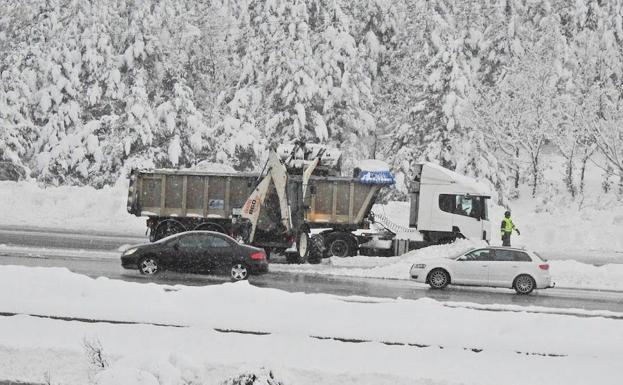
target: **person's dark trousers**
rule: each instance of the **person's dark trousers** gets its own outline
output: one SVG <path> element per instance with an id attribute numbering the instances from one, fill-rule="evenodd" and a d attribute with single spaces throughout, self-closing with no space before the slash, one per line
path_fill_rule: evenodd
<path id="1" fill-rule="evenodd" d="M 510 247 L 511 245 L 511 240 L 510 242 L 511 234 L 510 232 L 505 232 L 502 236 L 502 245 Z"/>

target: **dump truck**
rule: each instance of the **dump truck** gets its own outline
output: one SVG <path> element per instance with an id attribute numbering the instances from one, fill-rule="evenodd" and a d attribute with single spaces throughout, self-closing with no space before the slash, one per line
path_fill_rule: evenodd
<path id="1" fill-rule="evenodd" d="M 317 238 L 310 242 L 310 234 L 314 228 L 328 228 L 341 233 L 350 233 L 366 226 L 370 211 L 381 188 L 394 182 L 392 178 L 370 171 L 360 170 L 358 175 L 353 177 L 334 176 L 334 168 L 339 167 L 341 154 L 316 149 L 313 145 L 298 145 L 287 150 L 271 151 L 266 165 L 261 173 L 220 173 L 185 170 L 156 169 L 152 170 L 131 170 L 127 210 L 135 216 L 148 216 L 147 225 L 151 241 L 155 241 L 176 233 L 191 230 L 211 230 L 228 234 L 243 242 L 264 248 L 268 251 L 285 252 L 289 262 L 320 261 L 324 247 Z"/>
<path id="2" fill-rule="evenodd" d="M 342 155 L 337 151 L 328 151 L 321 147 L 298 143 L 291 146 L 271 151 L 267 163 L 261 173 L 219 173 L 188 170 L 133 170 L 130 176 L 128 211 L 136 216 L 146 216 L 150 240 L 154 241 L 179 232 L 191 230 L 210 230 L 226 233 L 244 242 L 285 254 L 289 262 L 318 262 L 326 256 L 346 257 L 356 255 L 400 255 L 412 249 L 451 242 L 458 238 L 490 240 L 491 233 L 487 207 L 490 195 L 486 189 L 469 178 L 432 163 L 416 164 L 413 180 L 408 181 L 410 204 L 408 226 L 398 225 L 392 219 L 371 210 L 381 189 L 394 183 L 394 177 L 382 162 L 366 161 L 354 169 L 352 177 L 338 177 Z"/>

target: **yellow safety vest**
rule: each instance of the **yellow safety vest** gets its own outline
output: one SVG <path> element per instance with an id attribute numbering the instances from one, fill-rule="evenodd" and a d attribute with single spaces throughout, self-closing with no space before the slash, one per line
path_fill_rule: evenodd
<path id="1" fill-rule="evenodd" d="M 511 218 L 506 218 L 506 217 L 503 219 L 504 227 L 502 230 L 503 233 L 512 233 L 512 231 L 515 227 L 513 223 Z"/>

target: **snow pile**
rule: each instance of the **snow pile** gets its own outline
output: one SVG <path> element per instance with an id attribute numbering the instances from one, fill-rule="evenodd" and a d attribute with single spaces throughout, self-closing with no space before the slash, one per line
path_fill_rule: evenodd
<path id="1" fill-rule="evenodd" d="M 155 376 L 148 372 L 139 369 L 126 367 L 118 364 L 117 366 L 107 369 L 100 373 L 95 378 L 95 385 L 118 385 L 122 384 L 127 385 L 159 385 L 160 383 Z"/>
<path id="2" fill-rule="evenodd" d="M 396 279 L 410 279 L 409 274 L 409 270 L 414 263 L 424 260 L 434 258 L 446 258 L 456 256 L 469 249 L 483 244 L 466 240 L 460 240 L 452 244 L 433 246 L 422 249 L 414 250 L 408 253 L 398 257 L 375 257 L 359 256 L 348 258 L 331 257 L 328 263 L 317 265 L 271 265 L 271 271 L 284 271 L 358 277 L 373 278 Z"/>
<path id="3" fill-rule="evenodd" d="M 554 261 L 549 261 L 551 274 L 553 279 L 557 286 L 562 287 L 581 288 L 585 288 L 607 290 L 623 290 L 623 264 L 609 264 L 597 267 L 571 260 L 559 260 Z"/>
<path id="4" fill-rule="evenodd" d="M 31 181 L 12 182 L 6 181 L 0 182 L 0 225 L 11 226 L 22 226 L 110 232 L 141 235 L 145 232 L 145 220 L 131 215 L 127 212 L 127 181 L 123 180 L 112 187 L 105 187 L 99 190 L 91 187 L 78 187 L 74 186 L 52 187 L 43 188 Z"/>
<path id="5" fill-rule="evenodd" d="M 56 382 L 68 384 L 84 384 L 88 375 L 84 367 L 84 340 L 96 338 L 101 343 L 102 353 L 110 366 L 96 376 L 96 384 L 175 385 L 186 383 L 234 383 L 238 379 L 258 377 L 256 384 L 278 384 L 254 368 L 276 369 L 283 384 L 352 383 L 361 384 L 430 384 L 432 379 L 441 384 L 503 384 L 537 383 L 579 385 L 595 380 L 596 372 L 601 384 L 617 384 L 620 378 L 618 359 L 623 353 L 622 320 L 597 317 L 591 311 L 580 317 L 540 313 L 517 312 L 517 306 L 499 306 L 497 311 L 482 311 L 459 306 L 447 306 L 431 299 L 411 300 L 379 300 L 316 294 L 291 293 L 254 287 L 245 282 L 204 287 L 164 286 L 88 278 L 59 269 L 0 266 L 0 300 L 4 312 L 81 317 L 89 319 L 149 322 L 153 324 L 126 324 L 71 322 L 20 315 L 0 318 L 0 377 L 36 381 L 45 368 L 55 374 L 74 367 L 73 380 L 57 375 Z M 55 368 L 56 356 L 63 358 L 63 368 Z M 487 367 L 487 371 L 473 371 L 473 367 Z M 439 362 L 444 362 L 446 370 L 439 370 Z M 241 331 L 270 334 L 242 334 Z M 162 324 L 180 325 L 185 327 L 168 327 Z"/>

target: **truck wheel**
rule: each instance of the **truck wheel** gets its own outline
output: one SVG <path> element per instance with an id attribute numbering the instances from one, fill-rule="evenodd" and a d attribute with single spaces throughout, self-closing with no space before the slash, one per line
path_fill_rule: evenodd
<path id="1" fill-rule="evenodd" d="M 286 262 L 290 264 L 297 264 L 301 263 L 300 261 L 300 257 L 297 252 L 293 251 L 289 251 L 285 253 Z"/>
<path id="2" fill-rule="evenodd" d="M 227 234 L 227 233 L 224 228 L 220 225 L 215 223 L 206 222 L 199 225 L 194 228 L 194 230 L 211 231 Z"/>
<path id="3" fill-rule="evenodd" d="M 310 238 L 308 233 L 304 231 L 300 231 L 297 236 L 297 240 L 296 245 L 298 253 L 300 258 L 298 263 L 305 263 L 309 255 L 310 247 Z"/>
<path id="4" fill-rule="evenodd" d="M 306 262 L 309 254 L 310 248 L 310 239 L 308 234 L 304 231 L 299 231 L 297 235 L 296 242 L 296 251 L 286 252 L 286 262 L 291 263 L 301 264 Z"/>
<path id="5" fill-rule="evenodd" d="M 186 229 L 180 222 L 173 220 L 165 220 L 158 225 L 154 233 L 154 241 L 156 241 L 171 235 L 186 231 Z"/>
<path id="6" fill-rule="evenodd" d="M 310 242 L 310 248 L 308 258 L 308 263 L 313 264 L 317 264 L 321 262 L 325 253 L 324 239 L 323 239 L 322 235 L 316 234 L 311 237 Z"/>
<path id="7" fill-rule="evenodd" d="M 326 236 L 326 248 L 328 257 L 337 257 L 342 258 L 349 257 L 354 255 L 354 249 L 352 239 L 347 235 L 337 232 L 336 233 L 332 233 Z"/>

